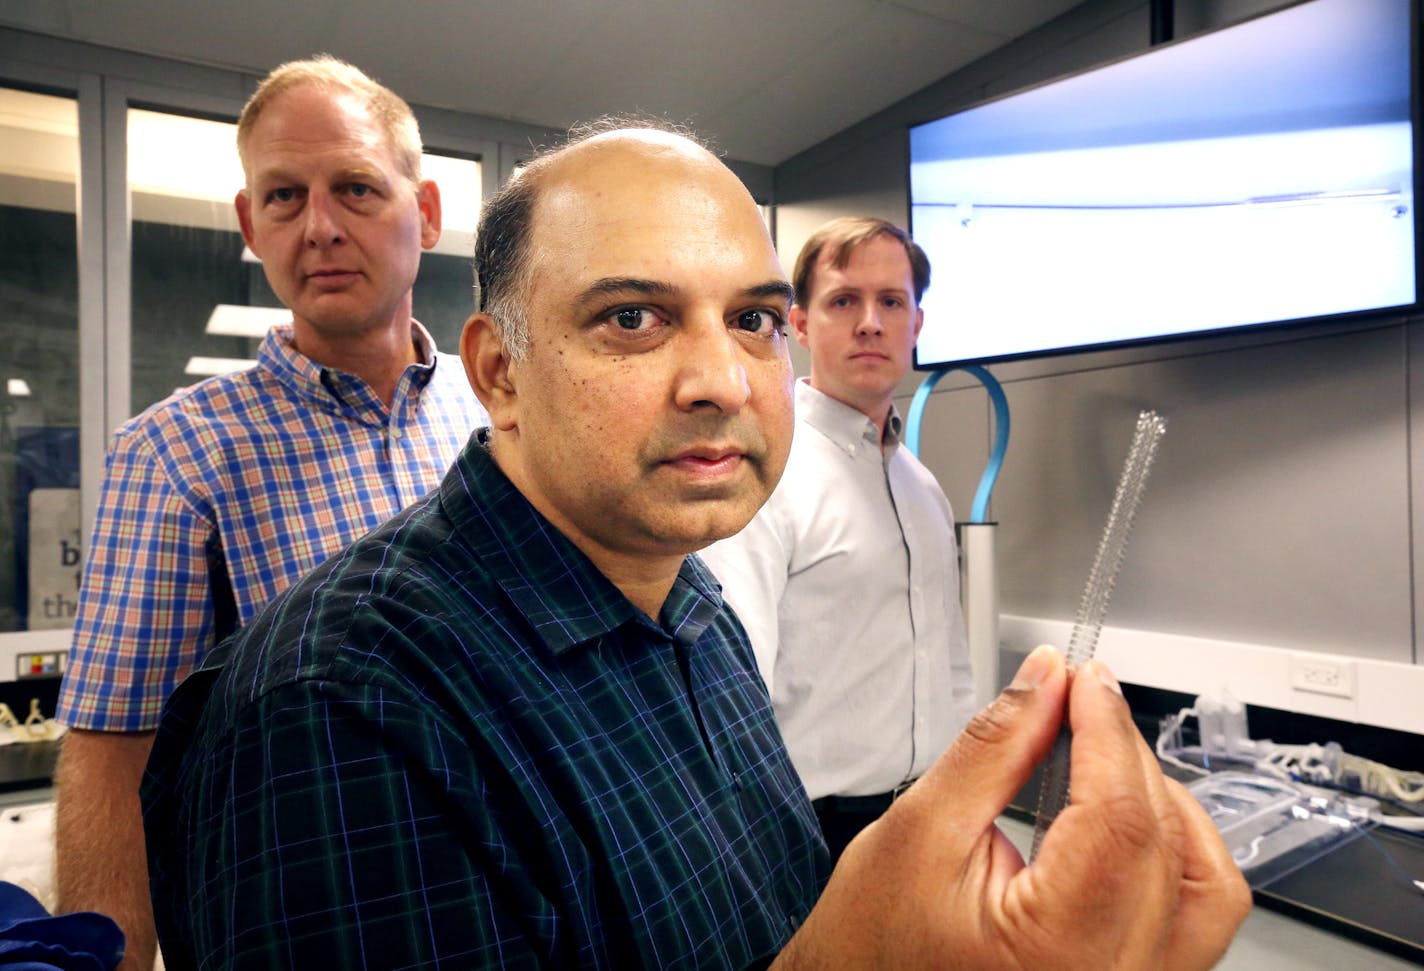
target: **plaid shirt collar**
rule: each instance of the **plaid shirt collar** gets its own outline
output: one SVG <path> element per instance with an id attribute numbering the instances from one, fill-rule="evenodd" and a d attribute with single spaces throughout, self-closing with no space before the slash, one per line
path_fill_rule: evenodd
<path id="1" fill-rule="evenodd" d="M 269 371 L 282 386 L 295 396 L 311 405 L 334 413 L 379 419 L 376 423 L 383 423 L 387 410 L 362 379 L 341 370 L 321 365 L 302 354 L 293 344 L 294 330 L 292 323 L 273 326 L 264 339 L 258 354 L 259 366 Z M 399 408 L 404 402 L 413 401 L 428 384 L 438 363 L 437 350 L 434 340 L 419 321 L 411 320 L 411 333 L 419 362 L 408 367 L 397 386 L 393 406 Z"/>
<path id="2" fill-rule="evenodd" d="M 546 520 L 510 482 L 487 450 L 488 429 L 483 429 L 461 454 L 441 487 L 440 502 L 462 536 L 475 537 L 475 550 L 515 608 L 531 626 L 544 648 L 556 656 L 581 645 L 590 645 L 619 628 L 630 624 L 643 629 L 646 635 L 692 646 L 722 608 L 720 589 L 709 569 L 695 556 L 686 557 L 656 623 L 634 605 L 568 538 Z"/>

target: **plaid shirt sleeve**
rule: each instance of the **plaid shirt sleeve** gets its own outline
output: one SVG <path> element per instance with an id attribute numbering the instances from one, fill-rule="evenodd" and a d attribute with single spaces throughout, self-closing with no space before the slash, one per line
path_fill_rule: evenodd
<path id="1" fill-rule="evenodd" d="M 208 567 L 209 550 L 216 541 L 215 525 L 178 493 L 145 437 L 136 433 L 119 434 L 111 448 L 84 574 L 73 644 L 61 690 L 58 720 L 76 728 L 122 731 L 151 730 L 156 726 L 164 699 L 214 641 L 214 613 Z"/>
<path id="2" fill-rule="evenodd" d="M 164 931 L 165 960 L 169 968 L 539 967 L 548 962 L 569 965 L 571 956 L 533 954 L 528 924 L 554 919 L 538 885 L 539 862 L 522 858 L 518 844 L 500 824 L 499 801 L 476 767 L 475 751 L 416 700 L 394 696 L 390 688 L 302 680 L 269 694 L 243 711 L 222 759 L 205 760 L 171 820 L 195 839 L 164 858 L 159 865 L 189 869 L 177 884 L 197 894 L 176 911 L 187 915 L 189 926 Z"/>

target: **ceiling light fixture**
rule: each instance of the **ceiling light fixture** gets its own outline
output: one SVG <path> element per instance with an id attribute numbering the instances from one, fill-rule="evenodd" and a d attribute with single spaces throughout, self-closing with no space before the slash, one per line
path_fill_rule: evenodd
<path id="1" fill-rule="evenodd" d="M 205 333 L 212 335 L 263 338 L 273 325 L 291 322 L 292 313 L 284 308 L 257 307 L 225 304 L 217 304 L 211 312 L 205 327 Z"/>
<path id="2" fill-rule="evenodd" d="M 195 356 L 190 358 L 184 370 L 184 374 L 199 376 L 209 376 L 225 374 L 255 366 L 257 361 L 248 359 Z"/>

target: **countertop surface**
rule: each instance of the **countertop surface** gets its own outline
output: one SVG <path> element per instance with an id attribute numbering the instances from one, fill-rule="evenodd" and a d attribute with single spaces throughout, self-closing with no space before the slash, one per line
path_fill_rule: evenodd
<path id="1" fill-rule="evenodd" d="M 1406 971 L 1424 963 L 1424 950 L 1414 959 L 1389 952 L 1371 944 L 1339 933 L 1327 926 L 1279 913 L 1259 891 L 1257 901 L 1221 963 L 1217 965 L 1218 971 L 1276 971 L 1283 969 L 1301 971 Z M 1026 857 L 1032 842 L 1033 825 L 1018 818 L 1004 816 L 998 825 Z M 1415 892 L 1415 932 L 1424 931 L 1424 893 Z M 1360 879 L 1348 879 L 1341 892 L 1359 895 Z M 1324 864 L 1326 857 L 1316 862 Z"/>

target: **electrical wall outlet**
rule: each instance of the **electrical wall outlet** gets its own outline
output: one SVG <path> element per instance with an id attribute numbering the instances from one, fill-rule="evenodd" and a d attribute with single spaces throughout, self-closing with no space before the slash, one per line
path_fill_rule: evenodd
<path id="1" fill-rule="evenodd" d="M 1296 690 L 1351 699 L 1355 698 L 1355 661 L 1319 654 L 1297 653 L 1290 656 L 1291 687 Z"/>
<path id="2" fill-rule="evenodd" d="M 57 677 L 63 674 L 66 651 L 52 651 L 50 652 L 29 652 L 19 654 L 16 659 L 16 680 L 44 677 Z"/>

